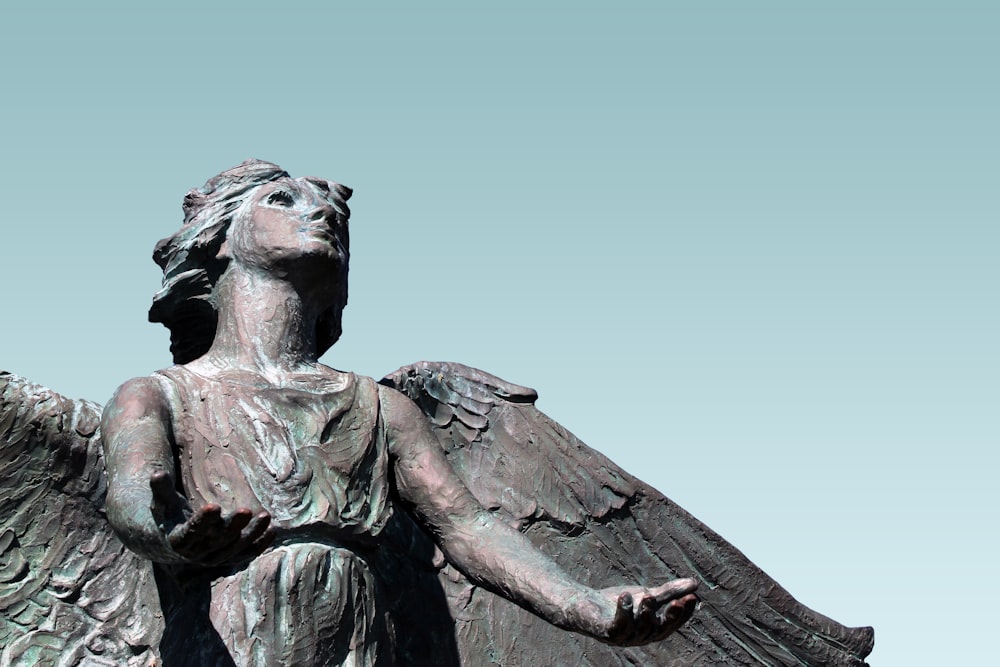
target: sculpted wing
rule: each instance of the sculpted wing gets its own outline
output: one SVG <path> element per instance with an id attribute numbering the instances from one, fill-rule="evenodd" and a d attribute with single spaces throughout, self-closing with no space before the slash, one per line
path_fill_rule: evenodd
<path id="1" fill-rule="evenodd" d="M 454 645 L 446 647 L 465 665 L 569 664 L 574 665 L 862 665 L 874 642 L 871 628 L 848 628 L 805 607 L 730 544 L 663 495 L 627 473 L 535 408 L 536 392 L 460 364 L 423 362 L 399 369 L 381 382 L 408 395 L 425 412 L 452 467 L 483 505 L 519 529 L 577 579 L 596 587 L 624 584 L 655 584 L 689 575 L 700 580 L 700 605 L 691 621 L 665 641 L 641 647 L 617 648 L 554 628 L 518 606 L 469 582 L 408 527 L 395 527 L 413 554 L 413 578 L 428 596 L 442 596 L 454 620 Z M 430 627 L 421 637 L 447 638 L 445 630 Z M 429 571 L 439 567 L 437 593 L 431 585 Z M 415 640 L 413 655 L 423 650 Z"/>
<path id="2" fill-rule="evenodd" d="M 106 484 L 99 435 L 100 407 L 92 402 L 71 400 L 10 373 L 0 371 L 0 665 L 76 664 L 149 665 L 163 625 L 159 609 L 145 606 L 158 602 L 150 565 L 126 549 L 113 533 L 102 511 Z"/>

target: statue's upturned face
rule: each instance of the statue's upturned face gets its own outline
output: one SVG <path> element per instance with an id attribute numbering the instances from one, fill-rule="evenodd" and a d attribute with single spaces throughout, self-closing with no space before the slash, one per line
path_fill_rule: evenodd
<path id="1" fill-rule="evenodd" d="M 299 259 L 309 258 L 329 261 L 339 268 L 344 267 L 348 259 L 346 223 L 339 222 L 336 211 L 319 185 L 310 180 L 283 178 L 258 188 L 250 199 L 235 216 L 225 244 L 225 252 L 235 260 L 265 269 L 288 268 Z"/>

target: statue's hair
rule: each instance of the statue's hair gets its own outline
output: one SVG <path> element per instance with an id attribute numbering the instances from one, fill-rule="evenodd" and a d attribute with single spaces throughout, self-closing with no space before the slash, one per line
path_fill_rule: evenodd
<path id="1" fill-rule="evenodd" d="M 162 289 L 155 294 L 149 313 L 149 321 L 163 323 L 171 332 L 171 352 L 175 363 L 182 364 L 198 358 L 207 352 L 214 338 L 218 321 L 216 286 L 230 259 L 218 256 L 235 214 L 255 189 L 267 183 L 289 177 L 288 173 L 273 163 L 251 159 L 210 178 L 202 188 L 189 191 L 183 200 L 184 222 L 177 232 L 157 243 L 152 257 L 163 271 Z M 347 267 L 345 263 L 337 301 L 321 314 L 317 326 L 318 354 L 325 352 L 340 337 L 342 312 L 347 300 Z M 307 179 L 335 209 L 345 230 L 350 214 L 346 202 L 352 194 L 350 188 L 331 182 L 311 178 Z M 345 234 L 344 242 L 346 251 L 348 242 Z"/>

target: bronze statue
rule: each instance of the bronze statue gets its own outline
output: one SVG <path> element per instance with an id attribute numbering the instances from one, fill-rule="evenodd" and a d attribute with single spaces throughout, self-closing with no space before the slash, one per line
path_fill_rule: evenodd
<path id="1" fill-rule="evenodd" d="M 3 476 L 0 498 L 0 665 L 42 662 L 182 665 L 577 664 L 861 664 L 873 645 L 870 628 L 848 629 L 800 605 L 730 545 L 658 493 L 577 440 L 534 407 L 535 392 L 463 365 L 424 362 L 398 370 L 379 382 L 326 367 L 317 360 L 338 338 L 347 297 L 349 188 L 322 179 L 292 178 L 274 164 L 252 160 L 225 171 L 185 197 L 182 229 L 159 243 L 153 256 L 165 273 L 149 317 L 169 327 L 175 366 L 124 383 L 102 412 L 93 403 L 73 402 L 8 374 L 0 376 L 0 472 Z"/>

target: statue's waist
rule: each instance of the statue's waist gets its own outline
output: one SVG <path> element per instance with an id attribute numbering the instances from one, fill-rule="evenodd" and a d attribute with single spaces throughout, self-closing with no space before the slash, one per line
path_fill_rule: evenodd
<path id="1" fill-rule="evenodd" d="M 343 549 L 359 553 L 369 553 L 378 548 L 379 542 L 378 535 L 367 531 L 338 527 L 327 524 L 311 524 L 291 527 L 275 526 L 275 539 L 270 548 L 300 544 L 316 544 L 334 548 Z"/>

